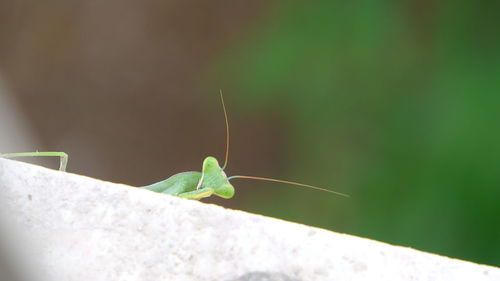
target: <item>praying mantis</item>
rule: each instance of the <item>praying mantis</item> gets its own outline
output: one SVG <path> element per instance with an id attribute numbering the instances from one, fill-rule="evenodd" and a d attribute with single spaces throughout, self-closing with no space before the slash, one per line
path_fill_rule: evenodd
<path id="1" fill-rule="evenodd" d="M 335 191 L 311 185 L 295 182 L 270 178 L 244 175 L 236 175 L 228 177 L 224 171 L 228 164 L 229 146 L 230 140 L 228 119 L 222 91 L 219 91 L 225 119 L 226 131 L 226 147 L 224 164 L 222 168 L 215 157 L 209 156 L 204 159 L 201 172 L 196 171 L 192 171 L 177 173 L 166 179 L 149 185 L 137 187 L 145 190 L 177 196 L 182 198 L 198 200 L 214 195 L 226 199 L 232 198 L 235 193 L 235 189 L 229 180 L 238 179 L 248 179 L 275 182 L 294 185 L 331 193 L 346 197 L 350 197 L 348 195 Z M 31 156 L 51 156 L 60 157 L 60 165 L 59 170 L 65 171 L 68 159 L 68 155 L 63 152 L 40 152 L 35 152 L 12 153 L 4 154 L 0 154 L 0 157 L 9 158 Z"/>

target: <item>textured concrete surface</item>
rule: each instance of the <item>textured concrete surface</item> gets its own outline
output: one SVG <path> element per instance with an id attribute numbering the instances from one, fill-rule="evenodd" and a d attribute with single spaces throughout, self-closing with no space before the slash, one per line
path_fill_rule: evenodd
<path id="1" fill-rule="evenodd" d="M 26 265 L 31 268 L 24 278 L 35 280 L 142 280 L 225 280 L 229 281 L 302 280 L 500 280 L 500 269 L 435 255 L 379 242 L 234 210 L 137 189 L 124 185 L 106 182 L 5 159 L 0 159 L 0 207 L 3 243 L 13 247 L 15 252 L 24 252 Z"/>

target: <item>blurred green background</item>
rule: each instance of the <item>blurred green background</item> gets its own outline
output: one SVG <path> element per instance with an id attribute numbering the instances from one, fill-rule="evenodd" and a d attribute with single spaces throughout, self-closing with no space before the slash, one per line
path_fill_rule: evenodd
<path id="1" fill-rule="evenodd" d="M 50 6 L 0 3 L 0 73 L 37 138 L 35 147 L 8 147 L 1 150 L 61 150 L 70 153 L 69 171 L 137 186 L 159 180 L 179 171 L 200 169 L 203 157 L 213 155 L 222 160 L 224 149 L 224 122 L 218 98 L 218 90 L 223 88 L 230 117 L 232 141 L 228 174 L 248 174 L 293 180 L 330 188 L 351 195 L 348 199 L 328 194 L 275 184 L 235 180 L 238 195 L 232 200 L 205 200 L 217 204 L 485 264 L 500 266 L 500 70 L 499 1 L 243 1 L 237 4 L 230 1 L 199 2 L 118 2 L 70 5 L 61 1 L 52 1 Z"/>

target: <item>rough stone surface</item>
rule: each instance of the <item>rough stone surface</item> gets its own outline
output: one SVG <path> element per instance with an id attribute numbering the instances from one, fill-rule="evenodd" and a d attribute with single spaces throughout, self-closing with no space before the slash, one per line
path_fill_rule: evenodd
<path id="1" fill-rule="evenodd" d="M 379 242 L 234 210 L 137 189 L 124 185 L 101 181 L 82 176 L 60 172 L 6 159 L 0 159 L 0 212 L 2 220 L 1 237 L 6 239 L 4 243 L 17 246 L 16 251 L 24 251 L 35 280 L 83 280 L 220 280 L 235 281 L 294 280 L 494 280 L 500 280 L 500 269 L 435 255 Z"/>

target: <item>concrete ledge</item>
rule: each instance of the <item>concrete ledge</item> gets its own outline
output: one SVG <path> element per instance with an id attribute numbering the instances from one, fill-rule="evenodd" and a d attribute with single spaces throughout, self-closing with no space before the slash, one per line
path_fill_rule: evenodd
<path id="1" fill-rule="evenodd" d="M 106 182 L 5 159 L 0 159 L 0 210 L 3 225 L 2 230 L 20 229 L 21 233 L 15 233 L 15 244 L 27 252 L 39 281 L 43 275 L 49 280 L 229 280 L 451 280 L 500 280 L 500 269 L 435 255 L 379 242 L 234 210 L 137 189 L 124 185 Z"/>

